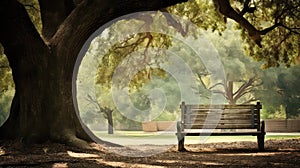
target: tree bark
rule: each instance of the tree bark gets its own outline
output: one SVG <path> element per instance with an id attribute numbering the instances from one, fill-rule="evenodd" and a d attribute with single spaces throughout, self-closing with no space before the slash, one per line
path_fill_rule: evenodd
<path id="1" fill-rule="evenodd" d="M 39 0 L 40 9 L 41 17 L 43 25 L 42 31 L 43 37 L 47 40 L 51 39 L 59 27 L 60 25 L 65 19 L 72 11 L 75 7 L 73 0 L 50 0 L 52 1 L 46 0 Z"/>

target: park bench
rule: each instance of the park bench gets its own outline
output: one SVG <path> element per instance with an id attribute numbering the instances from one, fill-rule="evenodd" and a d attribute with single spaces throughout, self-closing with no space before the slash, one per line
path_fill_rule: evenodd
<path id="1" fill-rule="evenodd" d="M 258 147 L 259 151 L 263 151 L 264 149 L 265 126 L 264 121 L 260 122 L 260 110 L 262 107 L 259 101 L 257 104 L 237 105 L 194 105 L 186 104 L 183 101 L 181 105 L 181 121 L 177 121 L 177 133 L 176 133 L 178 140 L 178 151 L 187 151 L 184 147 L 184 142 L 185 136 L 229 136 L 248 135 L 257 136 Z"/>

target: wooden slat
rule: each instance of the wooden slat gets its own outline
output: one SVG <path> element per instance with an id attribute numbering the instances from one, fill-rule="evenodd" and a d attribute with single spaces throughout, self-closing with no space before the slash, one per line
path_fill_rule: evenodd
<path id="1" fill-rule="evenodd" d="M 211 109 L 213 110 L 203 109 L 191 109 L 190 114 L 221 114 L 219 113 L 224 114 L 230 114 L 234 113 L 241 114 L 249 114 L 247 113 L 251 114 L 251 109 L 229 109 L 221 110 L 217 110 Z M 256 109 L 254 109 L 254 112 L 258 112 L 258 110 Z M 185 115 L 187 112 L 186 110 Z"/>
<path id="2" fill-rule="evenodd" d="M 260 109 L 263 107 L 260 105 L 247 104 L 245 105 L 187 105 L 185 106 L 190 106 L 192 110 L 193 109 L 250 109 L 252 105 L 253 106 L 254 106 L 255 109 Z"/>
<path id="3" fill-rule="evenodd" d="M 244 120 L 240 119 L 242 120 L 191 120 L 191 122 L 189 123 L 194 124 L 207 124 L 211 123 L 226 124 L 250 124 L 253 122 L 250 120 Z M 257 123 L 257 120 L 254 120 L 255 123 Z"/>
<path id="4" fill-rule="evenodd" d="M 228 117 L 232 116 L 236 116 L 245 117 L 252 116 L 252 114 L 250 113 L 224 113 L 226 114 L 218 113 L 194 113 L 189 115 L 192 117 L 204 117 L 202 116 L 206 117 L 204 116 L 216 117 L 221 116 L 219 117 L 223 116 Z M 188 114 L 184 114 L 185 117 Z M 256 115 L 256 113 L 253 114 Z"/>
<path id="5" fill-rule="evenodd" d="M 191 129 L 251 129 L 257 128 L 257 125 L 254 125 L 254 128 L 252 128 L 252 125 L 250 124 L 226 124 L 222 125 L 218 124 L 216 125 L 214 124 L 210 125 L 204 124 L 206 125 L 202 124 L 184 124 L 184 128 Z"/>
<path id="6" fill-rule="evenodd" d="M 252 122 L 251 120 L 241 119 L 232 120 L 220 119 L 221 120 L 215 119 L 192 119 L 191 118 L 190 123 L 198 124 L 196 123 L 205 123 L 203 122 L 210 123 L 234 123 L 232 124 L 237 123 L 252 123 Z M 260 121 L 256 119 L 253 121 L 254 123 L 258 123 Z M 185 123 L 187 123 L 186 120 Z"/>
<path id="7" fill-rule="evenodd" d="M 251 120 L 252 118 L 252 116 L 250 115 L 228 115 L 214 116 L 210 115 L 210 116 L 199 115 L 197 116 L 191 116 L 191 119 L 198 120 L 212 120 L 216 119 L 223 120 Z M 255 115 L 254 118 L 256 118 Z"/>
<path id="8" fill-rule="evenodd" d="M 237 120 L 241 119 L 250 120 L 252 119 L 252 115 L 250 114 L 237 115 L 231 114 L 233 115 L 190 115 L 190 120 Z M 259 116 L 254 114 L 254 119 L 256 120 L 258 117 Z M 184 115 L 184 119 L 187 118 L 187 115 Z"/>

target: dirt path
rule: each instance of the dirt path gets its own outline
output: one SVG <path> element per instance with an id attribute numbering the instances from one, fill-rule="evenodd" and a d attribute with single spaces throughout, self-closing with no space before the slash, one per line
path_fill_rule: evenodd
<path id="1" fill-rule="evenodd" d="M 300 163 L 300 139 L 291 139 L 287 140 L 269 140 L 265 142 L 266 152 L 257 152 L 256 142 L 234 142 L 212 143 L 196 145 L 197 144 L 186 145 L 188 152 L 176 152 L 176 146 L 170 146 L 167 151 L 148 157 L 129 157 L 117 155 L 116 152 L 126 150 L 125 148 L 108 148 L 98 144 L 93 144 L 95 150 L 82 150 L 66 146 L 59 144 L 49 143 L 27 147 L 15 142 L 0 142 L 0 167 L 81 167 L 154 167 L 240 167 L 289 167 L 287 168 L 299 167 Z M 142 145 L 138 148 L 141 152 L 144 149 L 154 149 L 159 148 L 159 145 Z M 127 149 L 129 156 L 131 151 Z"/>

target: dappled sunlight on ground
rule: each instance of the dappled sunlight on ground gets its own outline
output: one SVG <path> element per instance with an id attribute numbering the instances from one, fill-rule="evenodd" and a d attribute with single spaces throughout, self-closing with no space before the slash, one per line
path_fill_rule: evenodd
<path id="1" fill-rule="evenodd" d="M 71 151 L 67 151 L 67 152 L 70 157 L 81 158 L 99 158 L 100 156 L 96 154 L 82 153 L 73 152 Z"/>
<path id="2" fill-rule="evenodd" d="M 99 159 L 96 160 L 99 164 L 104 165 L 102 164 L 116 167 L 125 167 L 123 168 L 130 167 L 146 168 L 150 167 L 153 168 L 164 168 L 164 166 L 160 166 L 148 164 L 144 163 L 145 164 L 135 163 L 130 164 L 127 162 L 118 162 L 110 161 L 106 161 Z"/>
<path id="3" fill-rule="evenodd" d="M 257 153 L 235 153 L 231 154 L 227 153 L 221 154 L 223 153 L 217 154 L 215 155 L 217 156 L 273 156 L 277 154 L 274 152 L 269 152 L 259 153 L 255 152 Z"/>
<path id="4" fill-rule="evenodd" d="M 5 152 L 0 146 L 0 156 L 5 154 Z"/>
<path id="5" fill-rule="evenodd" d="M 0 167 L 49 167 L 53 168 L 68 167 L 76 168 L 87 167 L 123 167 L 121 168 L 134 167 L 144 168 L 151 167 L 157 168 L 170 167 L 213 167 L 217 166 L 234 167 L 283 167 L 296 168 L 300 163 L 300 139 L 290 139 L 286 140 L 267 140 L 265 144 L 266 151 L 262 152 L 258 152 L 256 142 L 247 141 L 215 143 L 199 144 L 186 144 L 187 152 L 178 152 L 176 145 L 170 146 L 169 150 L 147 157 L 133 157 L 123 156 L 116 152 L 127 149 L 124 147 L 113 147 L 115 151 L 111 151 L 103 145 L 92 143 L 93 150 L 84 150 L 59 144 L 51 143 L 47 143 L 38 145 L 24 146 L 18 142 L 10 141 L 0 142 L 0 151 L 2 151 L 2 155 L 0 155 Z M 150 145 L 141 145 L 140 150 L 148 148 L 151 149 L 156 146 Z M 130 155 L 131 149 L 126 152 Z"/>
<path id="6" fill-rule="evenodd" d="M 52 167 L 53 168 L 68 168 L 68 167 L 67 163 L 54 163 Z"/>

